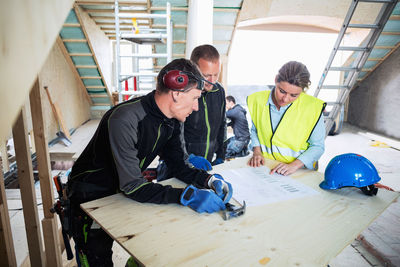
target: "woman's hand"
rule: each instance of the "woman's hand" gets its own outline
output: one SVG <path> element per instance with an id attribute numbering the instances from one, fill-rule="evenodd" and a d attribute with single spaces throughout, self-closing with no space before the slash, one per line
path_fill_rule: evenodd
<path id="1" fill-rule="evenodd" d="M 265 162 L 265 160 L 262 154 L 261 149 L 260 147 L 254 147 L 253 150 L 253 155 L 252 157 L 247 164 L 252 167 L 256 167 L 263 166 Z"/>
<path id="2" fill-rule="evenodd" d="M 300 160 L 296 159 L 296 160 L 288 164 L 284 163 L 280 163 L 276 166 L 270 171 L 270 174 L 277 173 L 286 176 L 292 174 L 296 171 L 304 166 L 304 165 Z"/>

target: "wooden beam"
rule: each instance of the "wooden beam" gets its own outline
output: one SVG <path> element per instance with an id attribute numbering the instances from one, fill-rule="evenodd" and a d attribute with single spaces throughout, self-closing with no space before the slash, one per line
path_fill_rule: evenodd
<path id="1" fill-rule="evenodd" d="M 69 53 L 70 56 L 93 56 L 93 54 L 91 53 Z"/>
<path id="2" fill-rule="evenodd" d="M 110 92 L 112 88 L 108 88 L 108 83 L 106 81 L 102 72 L 102 70 L 99 63 L 90 39 L 88 34 L 86 30 L 85 24 L 82 19 L 81 12 L 82 9 L 76 5 L 74 5 L 74 9 L 78 20 L 79 22 L 82 26 L 82 30 L 87 40 L 87 43 L 89 47 L 93 54 L 93 58 L 97 67 L 99 73 L 101 77 L 100 77 L 102 81 L 106 88 L 106 93 L 107 93 L 109 97 L 110 103 L 114 103 L 112 101 L 112 97 Z M 93 24 L 95 27 L 95 24 L 93 20 Z M 111 85 L 111 84 L 109 85 L 110 87 Z"/>
<path id="3" fill-rule="evenodd" d="M 17 265 L 12 235 L 9 215 L 4 183 L 3 171 L 0 165 L 0 261 L 4 266 L 8 266 L 17 267 Z"/>
<path id="4" fill-rule="evenodd" d="M 39 2 L 30 0 L 20 0 L 18 1 L 0 1 L 0 23 L 1 27 L 0 56 L 0 80 L 2 85 L 0 92 L 1 105 L 0 106 L 0 139 L 4 140 L 7 136 L 21 108 L 28 96 L 31 88 L 36 78 L 47 58 L 62 27 L 70 11 L 74 1 L 72 0 L 43 1 Z M 21 64 L 23 62 L 28 64 Z"/>
<path id="5" fill-rule="evenodd" d="M 50 211 L 55 201 L 52 183 L 51 168 L 48 149 L 48 142 L 45 135 L 43 113 L 39 83 L 37 78 L 30 92 L 30 102 L 35 145 L 36 145 L 36 151 L 38 168 L 42 201 L 44 216 L 42 223 L 44 238 L 46 261 L 47 266 L 62 266 L 62 259 L 58 244 L 60 243 L 57 232 L 57 228 L 56 217 Z"/>
<path id="6" fill-rule="evenodd" d="M 20 187 L 26 233 L 28 245 L 30 262 L 32 266 L 44 266 L 45 264 L 43 253 L 43 244 L 40 229 L 34 181 L 31 157 L 28 140 L 25 108 L 24 105 L 21 109 L 18 117 L 12 128 L 16 158 L 18 169 L 17 174 Z"/>
<path id="7" fill-rule="evenodd" d="M 3 172 L 5 172 L 9 171 L 9 163 L 7 149 L 7 141 L 5 140 L 0 140 L 0 155 L 1 153 L 2 164 Z"/>
<path id="8" fill-rule="evenodd" d="M 63 54 L 67 62 L 70 67 L 70 69 L 73 73 L 79 86 L 84 94 L 87 100 L 90 104 L 94 104 L 93 103 L 89 95 L 83 82 L 80 78 L 80 75 L 77 70 L 70 56 L 69 55 L 67 50 L 61 38 L 58 35 L 57 39 L 57 43 Z"/>

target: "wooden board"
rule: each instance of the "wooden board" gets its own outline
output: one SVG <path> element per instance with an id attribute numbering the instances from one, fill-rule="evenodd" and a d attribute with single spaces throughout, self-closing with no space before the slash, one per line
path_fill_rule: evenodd
<path id="1" fill-rule="evenodd" d="M 186 207 L 174 204 L 166 205 L 145 204 L 136 202 L 118 194 L 83 204 L 82 208 L 93 218 L 120 244 L 132 255 L 146 266 L 324 266 L 354 240 L 360 232 L 364 229 L 392 202 L 398 197 L 399 193 L 380 190 L 376 197 L 364 196 L 359 189 L 352 188 L 330 191 L 321 190 L 318 185 L 323 179 L 322 174 L 314 171 L 300 170 L 292 177 L 321 193 L 316 195 L 257 207 L 249 207 L 244 216 L 226 221 L 222 219 L 221 214 L 199 214 Z M 246 157 L 216 166 L 214 172 L 220 169 L 246 167 Z M 270 168 L 275 162 L 267 160 L 267 164 Z M 177 183 L 175 179 L 170 179 L 169 183 Z"/>
<path id="2" fill-rule="evenodd" d="M 67 147 L 61 144 L 56 144 L 49 149 L 50 157 L 51 160 L 74 160 L 78 158 L 82 151 L 83 151 L 95 132 L 100 121 L 101 120 L 91 120 L 78 127 L 76 130 L 71 136 L 71 140 L 72 144 L 71 146 Z"/>

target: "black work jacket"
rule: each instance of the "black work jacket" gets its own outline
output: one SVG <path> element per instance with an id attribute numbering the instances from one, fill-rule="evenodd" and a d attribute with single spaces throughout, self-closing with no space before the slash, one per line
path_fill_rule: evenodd
<path id="1" fill-rule="evenodd" d="M 205 187 L 209 176 L 207 172 L 189 167 L 184 160 L 185 155 L 182 134 L 182 123 L 174 119 L 168 119 L 159 109 L 154 98 L 155 90 L 145 96 L 124 102 L 110 109 L 103 117 L 93 137 L 74 165 L 69 178 L 68 186 L 70 199 L 76 203 L 80 203 L 113 194 L 121 190 L 128 197 L 141 202 L 164 203 L 180 203 L 180 195 L 184 190 L 149 182 L 143 177 L 142 173 L 158 154 L 162 153 L 165 161 L 174 176 L 188 184 L 193 184 L 199 187 Z"/>
<path id="2" fill-rule="evenodd" d="M 215 153 L 217 158 L 225 159 L 225 153 L 224 142 L 226 138 L 225 90 L 218 82 L 210 92 L 203 92 L 198 101 L 199 110 L 197 112 L 193 112 L 186 120 L 184 124 L 184 133 L 186 148 L 188 153 L 204 157 L 211 162 Z"/>
<path id="3" fill-rule="evenodd" d="M 226 117 L 231 120 L 228 124 L 229 127 L 230 125 L 233 129 L 234 135 L 237 140 L 242 141 L 249 141 L 250 139 L 250 135 L 248 123 L 246 116 L 246 111 L 241 105 L 237 104 L 234 107 L 226 112 Z"/>

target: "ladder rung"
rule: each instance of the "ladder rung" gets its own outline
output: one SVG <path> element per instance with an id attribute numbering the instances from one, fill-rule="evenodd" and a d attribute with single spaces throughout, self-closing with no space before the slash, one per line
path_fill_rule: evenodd
<path id="1" fill-rule="evenodd" d="M 358 2 L 364 2 L 379 3 L 393 3 L 393 0 L 361 0 Z"/>
<path id="2" fill-rule="evenodd" d="M 365 47 L 352 47 L 342 46 L 337 48 L 338 50 L 347 51 L 366 51 L 369 49 Z"/>
<path id="3" fill-rule="evenodd" d="M 343 85 L 324 85 L 320 88 L 323 89 L 349 89 L 349 86 Z"/>
<path id="4" fill-rule="evenodd" d="M 70 56 L 93 56 L 93 54 L 91 53 L 69 53 Z"/>
<path id="5" fill-rule="evenodd" d="M 87 89 L 101 89 L 105 88 L 105 86 L 86 86 Z"/>
<path id="6" fill-rule="evenodd" d="M 75 65 L 77 69 L 78 68 L 91 69 L 97 69 L 97 66 L 95 65 Z"/>
<path id="7" fill-rule="evenodd" d="M 102 77 L 98 76 L 80 76 L 81 79 L 102 79 Z"/>
<path id="8" fill-rule="evenodd" d="M 85 39 L 63 39 L 63 42 L 87 42 L 87 40 Z"/>
<path id="9" fill-rule="evenodd" d="M 348 27 L 353 28 L 359 28 L 374 29 L 378 29 L 379 27 L 379 25 L 375 24 L 349 24 Z"/>
<path id="10" fill-rule="evenodd" d="M 108 98 L 108 95 L 106 94 L 90 94 L 88 95 L 92 98 Z"/>
<path id="11" fill-rule="evenodd" d="M 349 67 L 330 67 L 329 70 L 332 71 L 355 71 L 359 70 L 357 68 Z"/>
<path id="12" fill-rule="evenodd" d="M 327 105 L 331 106 L 335 105 L 339 105 L 341 103 L 337 102 L 326 102 Z"/>
<path id="13" fill-rule="evenodd" d="M 92 106 L 105 106 L 110 107 L 110 104 L 108 103 L 93 103 Z"/>
<path id="14" fill-rule="evenodd" d="M 80 24 L 78 23 L 67 23 L 63 24 L 63 27 L 80 27 Z"/>

